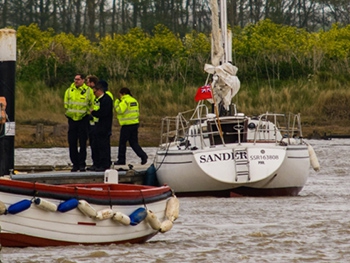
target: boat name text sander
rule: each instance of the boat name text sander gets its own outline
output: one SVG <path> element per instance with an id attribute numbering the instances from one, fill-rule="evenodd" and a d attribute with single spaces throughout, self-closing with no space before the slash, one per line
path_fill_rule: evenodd
<path id="1" fill-rule="evenodd" d="M 248 153 L 245 151 L 240 151 L 235 153 L 233 152 L 225 152 L 221 153 L 209 154 L 201 155 L 200 158 L 200 163 L 208 163 L 220 161 L 239 160 L 248 160 L 252 161 L 257 160 L 279 160 L 279 155 L 266 155 L 262 154 L 258 155 L 250 155 L 248 159 Z"/>

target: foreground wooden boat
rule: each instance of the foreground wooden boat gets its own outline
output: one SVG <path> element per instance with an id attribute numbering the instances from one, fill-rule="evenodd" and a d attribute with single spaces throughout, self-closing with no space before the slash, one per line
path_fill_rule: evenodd
<path id="1" fill-rule="evenodd" d="M 167 186 L 156 187 L 124 184 L 109 184 L 105 183 L 85 184 L 53 185 L 4 179 L 0 179 L 0 224 L 1 228 L 0 239 L 1 245 L 5 247 L 50 246 L 63 246 L 80 244 L 84 245 L 101 244 L 138 243 L 144 242 L 151 238 L 159 232 L 164 233 L 171 229 L 179 213 L 179 204 L 171 189 Z"/>

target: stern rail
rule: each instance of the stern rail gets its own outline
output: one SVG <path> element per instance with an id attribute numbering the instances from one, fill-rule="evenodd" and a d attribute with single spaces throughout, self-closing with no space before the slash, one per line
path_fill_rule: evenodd
<path id="1" fill-rule="evenodd" d="M 193 111 L 180 112 L 176 117 L 166 117 L 162 119 L 160 149 L 166 149 L 169 147 L 175 146 L 181 149 L 202 149 L 205 147 L 213 147 L 233 143 L 240 144 L 244 142 L 262 143 L 266 142 L 286 145 L 293 144 L 303 144 L 303 139 L 301 125 L 300 114 L 291 114 L 271 113 L 267 112 L 255 118 L 248 117 L 241 113 L 236 113 L 230 116 L 220 116 L 218 119 L 215 114 L 209 112 L 207 106 L 203 104 L 198 104 L 197 108 Z"/>

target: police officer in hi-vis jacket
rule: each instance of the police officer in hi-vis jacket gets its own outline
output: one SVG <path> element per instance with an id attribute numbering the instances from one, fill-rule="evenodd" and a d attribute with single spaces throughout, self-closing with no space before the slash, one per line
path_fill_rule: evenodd
<path id="1" fill-rule="evenodd" d="M 129 141 L 130 146 L 137 155 L 137 156 L 141 158 L 141 164 L 143 165 L 147 163 L 148 155 L 143 151 L 138 142 L 139 113 L 139 104 L 137 100 L 133 97 L 129 89 L 124 87 L 119 91 L 120 99 L 115 100 L 114 108 L 115 108 L 117 114 L 117 118 L 121 127 L 119 142 L 118 153 L 118 160 L 113 164 L 118 165 L 126 165 L 126 143 Z"/>
<path id="2" fill-rule="evenodd" d="M 94 100 L 93 90 L 84 83 L 85 77 L 83 74 L 76 74 L 74 80 L 70 87 L 66 91 L 64 97 L 64 106 L 66 111 L 65 114 L 68 120 L 68 133 L 69 153 L 71 161 L 73 165 L 71 172 L 75 172 L 79 171 L 84 172 L 86 168 L 86 163 L 88 132 L 90 109 L 92 108 Z"/>

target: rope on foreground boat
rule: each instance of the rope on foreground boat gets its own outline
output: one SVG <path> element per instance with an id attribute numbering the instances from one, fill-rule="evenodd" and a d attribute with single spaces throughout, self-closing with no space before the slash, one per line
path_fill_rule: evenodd
<path id="1" fill-rule="evenodd" d="M 140 207 L 130 214 L 129 216 L 118 211 L 116 213 L 112 208 L 108 208 L 97 211 L 90 204 L 84 200 L 78 200 L 74 198 L 70 199 L 59 204 L 58 206 L 51 202 L 41 198 L 33 198 L 32 200 L 24 199 L 11 205 L 8 207 L 0 200 L 0 215 L 14 215 L 22 212 L 30 208 L 32 203 L 34 203 L 36 207 L 48 212 L 59 212 L 64 213 L 77 208 L 82 213 L 92 219 L 101 221 L 104 220 L 111 219 L 124 225 L 129 226 L 127 225 L 135 226 L 145 220 L 149 224 L 152 229 L 165 233 L 171 229 L 175 220 L 179 217 L 179 199 L 174 195 L 166 201 L 165 220 L 161 222 L 155 214 L 150 210 L 144 207 Z"/>

